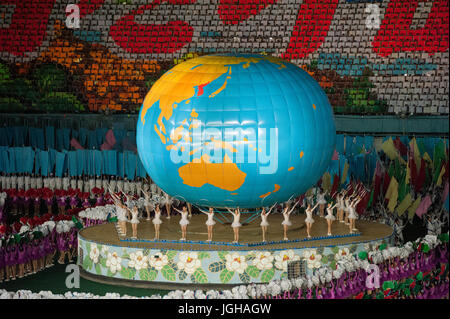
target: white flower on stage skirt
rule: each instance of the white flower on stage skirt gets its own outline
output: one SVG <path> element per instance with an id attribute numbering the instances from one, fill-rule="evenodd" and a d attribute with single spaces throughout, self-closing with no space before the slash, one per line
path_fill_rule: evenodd
<path id="1" fill-rule="evenodd" d="M 320 262 L 322 257 L 321 255 L 317 253 L 315 249 L 311 249 L 313 250 L 306 250 L 303 252 L 303 256 L 307 262 L 307 266 L 311 269 L 318 268 L 321 266 L 321 262 Z"/>
<path id="2" fill-rule="evenodd" d="M 226 263 L 226 267 L 228 271 L 235 271 L 241 274 L 243 274 L 245 270 L 247 267 L 247 263 L 245 257 L 246 256 L 242 256 L 235 252 L 225 255 Z"/>
<path id="3" fill-rule="evenodd" d="M 284 251 L 280 252 L 280 254 L 275 256 L 275 267 L 280 270 L 287 271 L 287 266 L 288 262 L 300 260 L 300 256 L 296 255 L 295 254 L 293 250 L 286 250 L 288 251 Z"/>
<path id="4" fill-rule="evenodd" d="M 253 266 L 255 266 L 260 270 L 265 270 L 273 268 L 273 262 L 274 258 L 271 254 L 270 252 L 257 252 L 255 258 L 252 262 Z"/>
<path id="5" fill-rule="evenodd" d="M 184 270 L 187 274 L 192 274 L 194 273 L 196 269 L 201 267 L 201 262 L 198 258 L 198 253 L 196 252 L 181 252 L 179 255 L 179 260 L 177 264 L 177 265 L 180 270 Z"/>
<path id="6" fill-rule="evenodd" d="M 115 273 L 121 270 L 121 264 L 122 260 L 115 251 L 112 253 L 108 253 L 107 256 L 106 267 L 108 267 L 112 273 Z"/>
<path id="7" fill-rule="evenodd" d="M 99 259 L 100 252 L 96 244 L 92 244 L 91 247 L 90 253 L 89 254 L 90 258 L 94 263 L 98 263 L 98 259 Z"/>
<path id="8" fill-rule="evenodd" d="M 128 264 L 129 267 L 134 268 L 137 270 L 145 269 L 148 268 L 148 257 L 143 255 L 143 253 L 142 251 L 138 251 L 135 253 L 130 253 L 130 260 Z"/>
<path id="9" fill-rule="evenodd" d="M 338 253 L 335 254 L 335 259 L 336 261 L 344 259 L 349 259 L 351 257 L 350 252 L 348 248 L 342 248 L 340 249 L 339 249 Z"/>
<path id="10" fill-rule="evenodd" d="M 160 271 L 164 266 L 168 264 L 168 257 L 162 253 L 160 252 L 158 253 L 156 253 L 150 256 L 149 261 L 150 266 L 155 268 L 156 270 Z"/>

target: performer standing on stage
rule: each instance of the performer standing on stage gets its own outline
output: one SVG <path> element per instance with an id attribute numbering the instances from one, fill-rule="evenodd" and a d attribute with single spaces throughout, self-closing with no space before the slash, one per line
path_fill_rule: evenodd
<path id="1" fill-rule="evenodd" d="M 165 218 L 170 219 L 171 217 L 171 207 L 172 201 L 170 197 L 166 192 L 163 201 L 166 207 L 167 215 L 167 217 Z"/>
<path id="2" fill-rule="evenodd" d="M 288 212 L 289 207 L 286 204 L 286 206 L 283 210 L 282 214 L 283 214 L 284 219 L 282 223 L 284 232 L 284 236 L 283 240 L 288 240 L 287 233 L 288 227 L 292 225 L 292 224 L 289 219 L 290 218 L 290 214 L 292 213 L 299 202 L 298 200 Z"/>
<path id="3" fill-rule="evenodd" d="M 321 192 L 323 191 L 321 189 L 317 195 L 317 202 L 319 205 L 319 215 L 320 217 L 324 217 L 324 212 L 325 206 L 327 203 L 327 201 L 325 199 L 325 192 Z"/>
<path id="4" fill-rule="evenodd" d="M 276 205 L 276 202 L 269 210 L 267 213 L 265 207 L 262 208 L 261 216 L 261 220 L 262 220 L 260 224 L 262 231 L 263 242 L 266 242 L 266 235 L 267 227 L 269 226 L 269 222 L 268 224 L 267 219 L 269 215 L 272 210 Z"/>
<path id="5" fill-rule="evenodd" d="M 306 214 L 307 216 L 305 220 L 305 221 L 307 228 L 307 237 L 310 238 L 311 238 L 310 233 L 312 226 L 313 222 L 314 224 L 314 220 L 312 217 L 313 212 L 317 207 L 319 204 L 318 202 L 312 209 L 310 204 L 309 203 L 306 210 Z"/>
<path id="6" fill-rule="evenodd" d="M 175 208 L 173 209 L 176 211 L 180 213 L 181 215 L 181 219 L 179 223 L 181 227 L 182 233 L 182 238 L 179 240 L 186 240 L 187 224 L 188 226 L 189 222 L 187 218 L 188 213 L 187 208 L 186 206 L 183 206 L 183 210 L 181 211 Z M 168 196 L 167 193 L 166 195 Z"/>
<path id="7" fill-rule="evenodd" d="M 213 231 L 213 226 L 215 225 L 214 216 L 214 209 L 211 207 L 210 207 L 208 212 L 199 209 L 200 211 L 208 216 L 208 218 L 206 222 L 208 234 L 208 240 L 206 241 L 210 242 L 212 241 Z"/>
<path id="8" fill-rule="evenodd" d="M 344 214 L 345 206 L 344 199 L 345 191 L 340 193 L 337 196 L 337 201 L 338 205 L 337 208 L 338 208 L 337 212 L 337 216 L 338 220 L 340 223 L 344 223 Z"/>
<path id="9" fill-rule="evenodd" d="M 138 215 L 139 213 L 138 209 L 136 205 L 134 205 L 132 209 L 127 208 L 129 213 L 132 217 L 130 221 L 130 222 L 132 226 L 132 233 L 133 231 L 132 239 L 137 239 L 137 227 L 139 223 Z"/>
<path id="10" fill-rule="evenodd" d="M 232 211 L 228 208 L 226 209 L 232 214 L 234 218 L 233 222 L 231 226 L 233 228 L 234 234 L 234 241 L 231 243 L 238 243 L 239 239 L 239 228 L 242 226 L 239 220 L 240 220 L 240 212 L 239 208 L 237 208 L 233 211 Z"/>
<path id="11" fill-rule="evenodd" d="M 161 218 L 160 220 L 161 215 L 161 211 L 159 205 L 156 205 L 155 210 L 154 208 L 155 215 L 152 221 L 152 222 L 154 225 L 155 232 L 155 236 L 154 240 L 159 240 L 159 234 L 160 226 L 162 223 Z"/>
<path id="12" fill-rule="evenodd" d="M 357 204 L 361 201 L 363 195 L 364 196 L 366 193 L 366 191 L 362 191 L 364 192 L 359 196 L 359 195 L 350 203 L 349 214 L 348 219 L 349 217 L 349 226 L 350 234 L 352 234 L 355 232 L 353 231 L 358 231 L 355 226 L 355 221 L 357 217 L 356 212 L 356 208 Z"/>
<path id="13" fill-rule="evenodd" d="M 331 229 L 332 224 L 335 219 L 336 219 L 333 214 L 333 209 L 338 206 L 338 204 L 337 202 L 334 206 L 330 206 L 333 204 L 331 203 L 329 203 L 327 209 L 327 215 L 325 218 L 327 221 L 328 231 L 327 235 L 330 236 L 332 236 Z"/>
<path id="14" fill-rule="evenodd" d="M 150 221 L 150 207 L 151 209 L 150 195 L 145 191 L 141 188 L 140 187 L 140 191 L 144 194 L 144 204 L 147 215 L 146 221 Z"/>

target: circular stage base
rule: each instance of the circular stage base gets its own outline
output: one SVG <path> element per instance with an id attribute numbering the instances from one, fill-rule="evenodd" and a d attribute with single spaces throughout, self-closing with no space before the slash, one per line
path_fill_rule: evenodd
<path id="1" fill-rule="evenodd" d="M 326 219 L 316 216 L 311 233 L 314 238 L 306 239 L 305 215 L 291 215 L 292 226 L 288 230 L 289 241 L 283 241 L 282 215 L 270 215 L 269 220 L 270 225 L 266 236 L 267 242 L 263 244 L 259 219 L 241 227 L 239 244 L 232 244 L 233 232 L 230 224 L 215 223 L 212 243 L 207 243 L 206 215 L 192 215 L 187 232 L 187 241 L 180 241 L 181 233 L 178 214 L 170 219 L 163 218 L 160 233 L 160 241 L 155 241 L 153 223 L 144 219 L 138 226 L 138 240 L 129 239 L 132 234 L 131 224 L 127 224 L 127 237 L 118 237 L 115 223 L 108 223 L 83 229 L 79 234 L 79 255 L 78 262 L 82 269 L 82 276 L 91 280 L 110 284 L 161 289 L 194 288 L 220 288 L 231 285 L 266 282 L 272 280 L 295 276 L 304 272 L 312 272 L 314 268 L 326 265 L 333 266 L 343 253 L 357 254 L 358 252 L 383 243 L 390 243 L 393 237 L 392 228 L 386 225 L 367 221 L 356 221 L 358 233 L 350 236 L 348 226 L 335 221 L 332 226 L 333 237 L 328 237 Z"/>

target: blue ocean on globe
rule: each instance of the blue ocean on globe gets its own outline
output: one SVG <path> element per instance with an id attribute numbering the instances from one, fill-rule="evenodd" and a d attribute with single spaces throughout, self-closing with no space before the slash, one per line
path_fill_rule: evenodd
<path id="1" fill-rule="evenodd" d="M 326 95 L 320 86 L 306 71 L 291 63 L 269 56 L 224 54 L 198 57 L 179 64 L 164 74 L 153 86 L 142 104 L 137 125 L 137 143 L 139 156 L 151 179 L 165 192 L 172 196 L 199 206 L 254 208 L 284 202 L 305 192 L 321 178 L 331 159 L 335 146 L 335 127 L 332 109 Z"/>

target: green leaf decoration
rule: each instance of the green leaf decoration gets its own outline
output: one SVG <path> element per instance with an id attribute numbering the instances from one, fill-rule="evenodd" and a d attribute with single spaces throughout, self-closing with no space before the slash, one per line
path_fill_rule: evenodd
<path id="1" fill-rule="evenodd" d="M 83 263 L 83 267 L 85 270 L 89 270 L 92 266 L 92 262 L 88 254 L 87 256 L 85 256 Z"/>
<path id="2" fill-rule="evenodd" d="M 86 248 L 86 250 L 88 254 L 90 253 L 91 249 L 91 244 L 88 242 L 86 242 L 86 246 L 85 244 Z"/>
<path id="3" fill-rule="evenodd" d="M 390 281 L 384 281 L 382 286 L 383 290 L 392 289 L 394 288 L 394 282 Z"/>
<path id="4" fill-rule="evenodd" d="M 245 273 L 239 274 L 239 279 L 244 283 L 249 283 L 250 281 L 250 277 L 247 273 L 243 272 Z"/>
<path id="5" fill-rule="evenodd" d="M 165 265 L 161 270 L 161 272 L 164 278 L 170 281 L 175 281 L 176 279 L 176 274 L 173 268 L 168 265 Z"/>
<path id="6" fill-rule="evenodd" d="M 254 278 L 258 278 L 261 271 L 255 266 L 248 266 L 245 271 L 250 277 Z"/>
<path id="7" fill-rule="evenodd" d="M 229 271 L 225 268 L 220 274 L 219 277 L 222 283 L 227 283 L 231 280 L 234 275 L 235 272 L 233 271 Z"/>
<path id="8" fill-rule="evenodd" d="M 169 260 L 168 265 L 172 268 L 173 268 L 176 273 L 178 271 L 178 267 L 176 263 L 172 260 Z"/>
<path id="9" fill-rule="evenodd" d="M 208 283 L 208 278 L 206 274 L 202 268 L 197 268 L 193 274 L 196 283 Z"/>
<path id="10" fill-rule="evenodd" d="M 337 246 L 335 246 L 331 248 L 331 251 L 335 254 L 337 254 L 339 251 L 339 247 Z"/>
<path id="11" fill-rule="evenodd" d="M 141 280 L 149 281 L 153 281 L 157 277 L 158 271 L 157 271 L 154 269 L 141 269 L 139 272 L 139 276 Z"/>
<path id="12" fill-rule="evenodd" d="M 122 267 L 121 274 L 123 278 L 128 279 L 133 279 L 135 277 L 136 271 L 135 269 L 124 267 Z"/>
<path id="13" fill-rule="evenodd" d="M 96 265 L 95 263 L 95 270 L 98 275 L 101 275 L 102 271 L 101 270 L 101 266 L 98 262 Z"/>
<path id="14" fill-rule="evenodd" d="M 187 276 L 187 273 L 183 270 L 181 270 L 178 275 L 179 279 L 179 281 L 184 281 Z"/>
<path id="15" fill-rule="evenodd" d="M 107 276 L 110 277 L 114 277 L 115 275 L 115 273 L 112 273 L 110 269 L 108 268 L 107 272 Z"/>
<path id="16" fill-rule="evenodd" d="M 316 253 L 322 255 L 324 250 L 324 248 L 322 247 L 319 247 L 319 249 L 318 247 L 316 251 L 318 252 Z"/>
<path id="17" fill-rule="evenodd" d="M 172 251 L 168 251 L 167 250 L 166 255 L 169 260 L 175 259 L 173 258 L 179 253 L 176 251 L 170 250 Z"/>
<path id="18" fill-rule="evenodd" d="M 356 245 L 352 245 L 351 247 L 350 245 L 349 252 L 352 254 L 356 252 L 357 246 Z"/>
<path id="19" fill-rule="evenodd" d="M 124 253 L 121 258 L 124 259 L 128 259 L 129 261 L 130 257 L 128 253 Z"/>
<path id="20" fill-rule="evenodd" d="M 323 256 L 321 260 L 322 264 L 327 264 L 328 262 L 328 257 L 327 256 Z"/>
<path id="21" fill-rule="evenodd" d="M 327 254 L 328 261 L 331 262 L 335 260 L 335 254 L 329 254 L 328 256 Z"/>
<path id="22" fill-rule="evenodd" d="M 224 262 L 220 261 L 221 262 L 214 262 L 210 264 L 208 268 L 210 272 L 215 273 L 219 272 L 226 268 L 226 266 Z"/>
<path id="23" fill-rule="evenodd" d="M 333 260 L 329 265 L 332 270 L 335 270 L 336 268 L 336 261 Z"/>
<path id="24" fill-rule="evenodd" d="M 210 258 L 210 256 L 209 252 L 200 252 L 198 255 L 198 259 L 201 260 L 206 258 Z"/>
<path id="25" fill-rule="evenodd" d="M 283 272 L 280 277 L 280 279 L 286 279 L 288 276 L 287 272 Z"/>
<path id="26" fill-rule="evenodd" d="M 264 271 L 261 276 L 261 281 L 264 282 L 269 282 L 273 277 L 275 273 L 275 269 L 273 268 Z"/>
<path id="27" fill-rule="evenodd" d="M 417 280 L 422 280 L 423 278 L 423 273 L 421 272 L 419 272 L 416 277 Z"/>
<path id="28" fill-rule="evenodd" d="M 99 261 L 102 267 L 107 268 L 106 264 L 107 260 L 107 259 L 102 257 Z"/>
<path id="29" fill-rule="evenodd" d="M 358 256 L 360 260 L 362 260 L 367 259 L 368 255 L 366 251 L 363 251 L 359 252 Z"/>
<path id="30" fill-rule="evenodd" d="M 229 252 L 227 251 L 218 251 L 218 255 L 221 260 L 225 261 L 225 255 L 229 254 Z"/>

